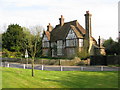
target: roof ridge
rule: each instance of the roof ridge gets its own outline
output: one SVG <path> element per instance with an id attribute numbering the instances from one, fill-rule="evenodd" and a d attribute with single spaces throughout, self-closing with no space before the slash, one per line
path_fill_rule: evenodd
<path id="1" fill-rule="evenodd" d="M 73 22 L 77 22 L 77 20 L 72 20 L 74 21 L 65 22 L 64 24 L 72 23 Z M 58 24 L 55 26 L 59 26 L 61 24 Z"/>
<path id="2" fill-rule="evenodd" d="M 78 20 L 72 20 L 74 21 L 65 22 L 64 24 L 75 22 Z"/>

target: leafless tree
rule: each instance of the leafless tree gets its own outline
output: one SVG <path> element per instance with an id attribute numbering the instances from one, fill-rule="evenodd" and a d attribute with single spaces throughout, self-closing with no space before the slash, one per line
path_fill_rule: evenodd
<path id="1" fill-rule="evenodd" d="M 31 55 L 32 59 L 32 76 L 34 76 L 34 62 L 36 55 L 36 54 L 40 48 L 39 49 L 41 42 L 41 32 L 43 31 L 43 27 L 39 26 L 39 29 L 38 26 L 34 27 L 32 27 L 31 30 L 32 35 L 29 37 L 28 44 L 28 53 Z"/>

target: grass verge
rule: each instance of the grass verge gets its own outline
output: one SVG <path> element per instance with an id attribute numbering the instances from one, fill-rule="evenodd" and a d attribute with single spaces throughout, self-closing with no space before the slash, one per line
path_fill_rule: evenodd
<path id="1" fill-rule="evenodd" d="M 118 88 L 118 72 L 116 71 L 108 71 L 110 72 L 105 71 L 101 72 L 102 71 L 97 72 L 81 71 L 47 71 L 35 70 L 35 75 L 33 78 L 31 75 L 31 70 L 29 69 L 10 68 L 8 68 L 2 67 L 4 68 L 0 69 L 2 70 L 2 88 Z"/>

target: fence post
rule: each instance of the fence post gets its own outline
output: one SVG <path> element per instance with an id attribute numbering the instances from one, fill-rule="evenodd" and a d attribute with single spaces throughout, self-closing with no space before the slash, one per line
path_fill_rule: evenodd
<path id="1" fill-rule="evenodd" d="M 23 64 L 23 68 L 25 69 L 25 64 Z"/>
<path id="2" fill-rule="evenodd" d="M 1 63 L 1 68 L 2 66 L 2 61 Z"/>
<path id="3" fill-rule="evenodd" d="M 9 63 L 7 63 L 7 67 L 9 67 Z"/>
<path id="4" fill-rule="evenodd" d="M 44 70 L 44 66 L 42 64 L 42 70 Z"/>
<path id="5" fill-rule="evenodd" d="M 103 71 L 103 66 L 101 66 L 101 71 Z"/>
<path id="6" fill-rule="evenodd" d="M 81 67 L 81 71 L 83 71 L 83 68 L 85 67 Z"/>
<path id="7" fill-rule="evenodd" d="M 62 67 L 61 65 L 60 70 L 63 71 L 63 66 Z"/>

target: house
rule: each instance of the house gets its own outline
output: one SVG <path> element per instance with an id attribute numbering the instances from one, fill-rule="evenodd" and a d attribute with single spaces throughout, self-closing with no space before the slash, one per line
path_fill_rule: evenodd
<path id="1" fill-rule="evenodd" d="M 95 51 L 99 52 L 96 54 L 100 54 L 100 45 L 98 45 L 96 40 L 92 37 L 91 22 L 91 17 L 92 15 L 88 12 L 90 11 L 86 11 L 85 18 L 85 29 L 83 28 L 77 20 L 72 21 L 68 22 L 64 22 L 64 18 L 61 14 L 61 18 L 59 18 L 59 24 L 54 27 L 56 28 L 52 28 L 52 27 L 49 22 L 49 25 L 47 27 L 47 31 L 44 31 L 42 39 L 42 52 L 43 56 L 56 57 L 71 57 L 75 55 L 77 51 L 81 52 L 84 49 L 92 55 L 97 52 L 95 52 Z"/>

